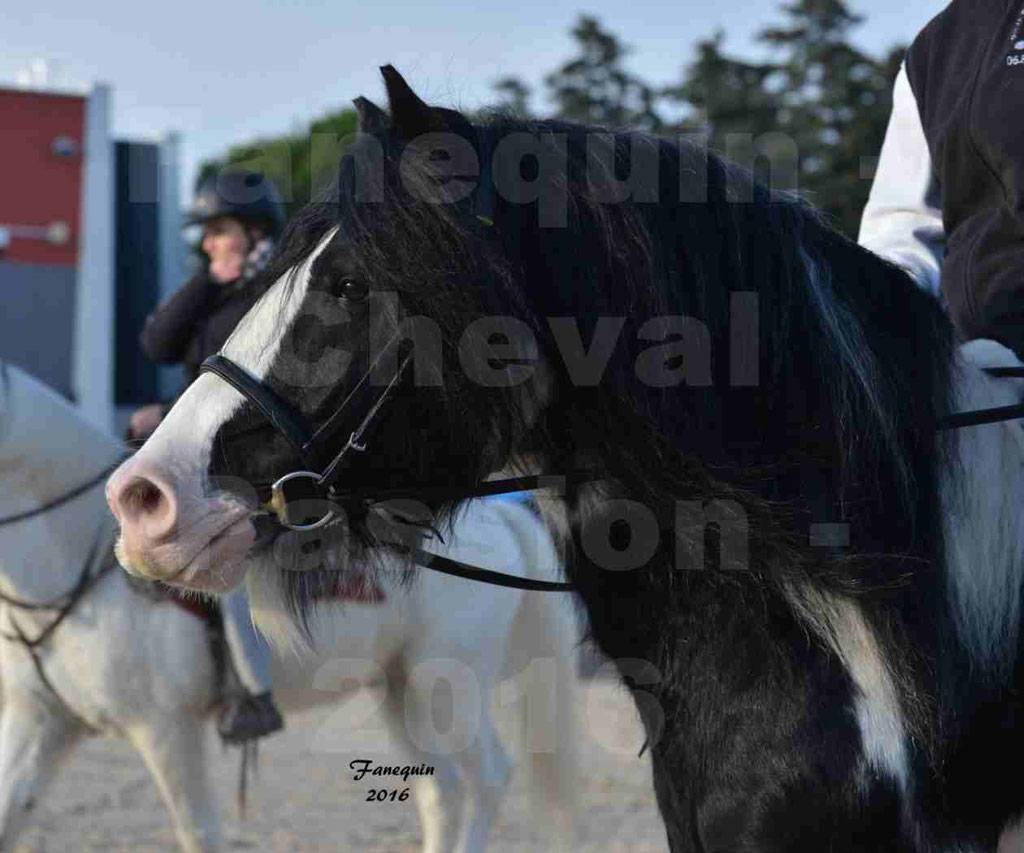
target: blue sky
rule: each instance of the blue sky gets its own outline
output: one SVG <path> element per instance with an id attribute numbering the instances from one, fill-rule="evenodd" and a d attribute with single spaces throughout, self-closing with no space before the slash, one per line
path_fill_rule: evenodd
<path id="1" fill-rule="evenodd" d="M 182 135 L 182 182 L 190 187 L 198 161 L 255 136 L 290 131 L 362 94 L 381 102 L 382 88 L 377 67 L 390 61 L 426 100 L 469 108 L 490 100 L 492 81 L 510 73 L 536 85 L 573 50 L 569 31 L 580 12 L 594 15 L 632 49 L 626 67 L 654 84 L 674 82 L 693 55 L 693 44 L 720 28 L 726 32 L 726 48 L 734 54 L 756 57 L 761 49 L 752 36 L 763 26 L 779 22 L 779 0 L 683 0 L 672 3 L 630 0 L 492 2 L 461 0 L 441 6 L 423 3 L 360 3 L 307 0 L 292 2 L 170 0 L 155 4 L 109 0 L 45 0 L 40 4 L 10 2 L 0 5 L 0 86 L 14 81 L 19 71 L 40 57 L 50 61 L 55 82 L 67 86 L 102 81 L 113 85 L 114 133 L 120 137 L 151 138 L 173 129 Z M 852 9 L 866 17 L 853 40 L 875 54 L 896 41 L 908 41 L 944 4 L 918 1 L 849 0 Z"/>

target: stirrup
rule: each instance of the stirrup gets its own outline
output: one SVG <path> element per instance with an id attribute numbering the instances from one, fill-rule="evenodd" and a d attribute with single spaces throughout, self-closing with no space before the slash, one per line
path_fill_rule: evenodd
<path id="1" fill-rule="evenodd" d="M 225 743 L 238 745 L 270 735 L 282 729 L 284 725 L 283 719 L 273 700 L 271 692 L 255 695 L 244 694 L 232 697 L 225 702 L 218 724 L 218 732 Z"/>

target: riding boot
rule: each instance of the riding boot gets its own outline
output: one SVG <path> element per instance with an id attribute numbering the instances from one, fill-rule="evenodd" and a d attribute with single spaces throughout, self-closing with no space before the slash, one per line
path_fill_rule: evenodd
<path id="1" fill-rule="evenodd" d="M 224 741 L 231 744 L 239 744 L 269 735 L 283 728 L 283 719 L 274 702 L 271 691 L 256 695 L 246 693 L 233 696 L 225 701 L 218 724 L 218 732 Z"/>

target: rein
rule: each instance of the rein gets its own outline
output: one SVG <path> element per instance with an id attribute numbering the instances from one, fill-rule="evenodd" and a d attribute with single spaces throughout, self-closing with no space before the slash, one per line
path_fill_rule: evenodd
<path id="1" fill-rule="evenodd" d="M 119 458 L 86 482 L 79 485 L 57 498 L 52 500 L 37 508 L 5 517 L 0 519 L 0 526 L 11 524 L 37 516 L 56 508 L 72 500 L 86 492 L 105 479 L 120 465 L 123 460 Z"/>
<path id="2" fill-rule="evenodd" d="M 0 591 L 0 602 L 16 610 L 32 612 L 56 612 L 52 621 L 33 638 L 28 637 L 12 612 L 8 615 L 15 634 L 0 632 L 0 637 L 23 646 L 28 653 L 39 680 L 71 717 L 78 718 L 45 672 L 39 649 L 55 632 L 95 584 L 115 567 L 116 562 L 107 560 L 95 574 L 92 569 L 104 537 L 106 525 L 101 524 L 83 563 L 77 579 L 71 589 L 49 601 L 40 603 L 27 601 Z M 0 527 L 12 524 L 38 516 L 67 503 L 85 493 L 107 478 L 124 460 L 119 458 L 88 480 L 40 507 L 0 518 Z M 10 382 L 6 362 L 0 362 L 0 379 L 4 387 L 4 398 L 10 397 Z"/>
<path id="3" fill-rule="evenodd" d="M 374 398 L 369 378 L 375 366 L 397 349 L 399 338 L 396 333 L 344 401 L 319 429 L 314 429 L 302 415 L 269 386 L 226 357 L 218 354 L 205 359 L 199 371 L 213 373 L 228 383 L 264 414 L 272 426 L 290 443 L 311 470 L 298 470 L 285 474 L 272 484 L 270 500 L 262 506 L 283 528 L 306 532 L 323 527 L 337 518 L 337 508 L 370 508 L 392 499 L 435 500 L 461 500 L 549 488 L 571 481 L 577 484 L 598 479 L 590 472 L 574 472 L 564 477 L 535 475 L 489 481 L 468 489 L 437 488 L 340 490 L 335 486 L 351 451 L 362 453 L 367 450 L 366 434 L 372 431 L 375 419 L 397 386 L 412 357 L 408 354 L 388 383 Z M 442 557 L 417 548 L 402 548 L 419 566 L 462 578 L 505 587 L 528 590 L 567 592 L 575 589 L 571 583 L 535 580 L 494 571 Z M 318 520 L 302 524 L 294 523 L 289 516 L 285 485 L 296 480 L 309 480 L 329 507 Z M 1024 417 L 1024 403 L 953 414 L 937 419 L 937 432 Z M 344 446 L 318 474 L 315 462 L 327 454 L 319 452 L 321 443 L 339 431 L 339 426 L 346 423 L 353 428 Z M 1024 377 L 1024 367 L 983 368 L 991 377 Z"/>
<path id="4" fill-rule="evenodd" d="M 550 592 L 555 591 L 570 592 L 574 590 L 574 585 L 567 582 L 554 582 L 525 578 L 482 568 L 431 553 L 421 549 L 410 549 L 410 553 L 417 565 L 435 571 L 464 579 L 485 583 L 496 586 L 532 591 L 541 591 Z"/>
<path id="5" fill-rule="evenodd" d="M 1012 405 L 962 412 L 940 418 L 937 423 L 937 430 L 942 431 L 1024 418 L 1024 403 Z M 1024 367 L 1011 366 L 982 368 L 985 373 L 995 378 L 1005 377 L 1024 378 Z"/>
<path id="6" fill-rule="evenodd" d="M 97 535 L 94 539 L 75 584 L 71 589 L 48 602 L 40 603 L 28 602 L 0 592 L 0 601 L 16 609 L 31 611 L 55 611 L 57 616 L 33 638 L 28 637 L 12 613 L 9 617 L 15 633 L 0 632 L 0 637 L 23 646 L 29 654 L 38 678 L 71 717 L 78 717 L 58 691 L 46 673 L 40 656 L 39 647 L 49 639 L 96 583 L 109 573 L 117 563 L 107 560 L 95 574 L 91 570 L 104 539 L 105 525 L 101 524 Z"/>

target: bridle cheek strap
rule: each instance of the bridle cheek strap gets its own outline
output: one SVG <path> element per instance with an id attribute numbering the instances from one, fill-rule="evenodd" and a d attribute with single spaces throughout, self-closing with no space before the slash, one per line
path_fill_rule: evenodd
<path id="1" fill-rule="evenodd" d="M 365 436 L 372 426 L 384 404 L 394 391 L 412 360 L 412 353 L 407 354 L 386 386 L 379 392 L 372 384 L 372 373 L 384 358 L 397 351 L 401 338 L 396 334 L 379 355 L 353 391 L 317 431 L 285 400 L 271 388 L 224 355 L 209 356 L 201 365 L 200 372 L 210 372 L 223 379 L 258 409 L 295 450 L 309 470 L 293 471 L 279 478 L 271 487 L 271 500 L 264 506 L 273 512 L 284 526 L 294 530 L 314 530 L 332 521 L 335 513 L 330 512 L 311 524 L 296 524 L 289 520 L 284 485 L 293 479 L 310 479 L 332 504 L 338 501 L 333 487 L 353 451 L 366 451 Z M 346 442 L 323 469 L 317 467 L 326 454 L 321 446 L 346 423 L 356 423 Z"/>
<path id="2" fill-rule="evenodd" d="M 368 447 L 363 441 L 364 435 L 370 428 L 378 413 L 397 385 L 411 361 L 412 357 L 411 353 L 406 356 L 393 377 L 369 410 L 358 426 L 350 435 L 346 443 L 328 465 L 317 482 L 317 486 L 331 490 L 343 468 L 346 455 L 352 450 L 363 453 Z"/>

